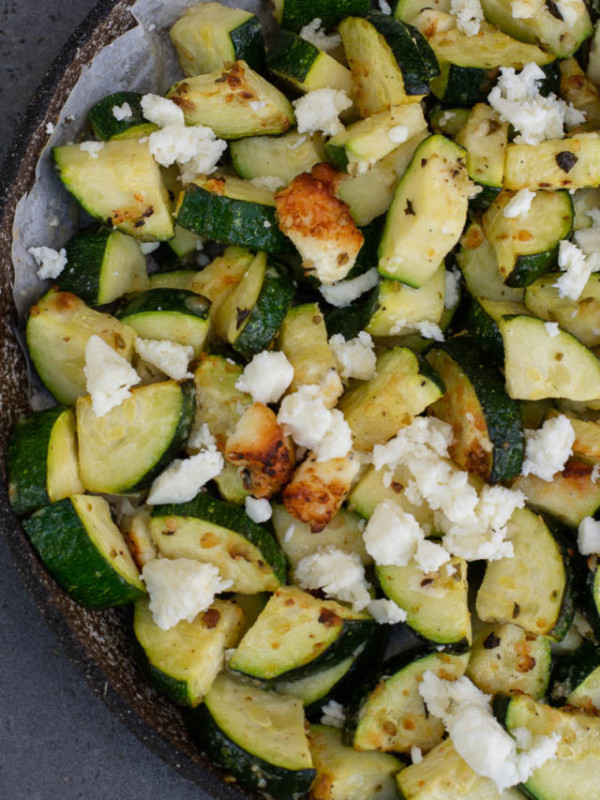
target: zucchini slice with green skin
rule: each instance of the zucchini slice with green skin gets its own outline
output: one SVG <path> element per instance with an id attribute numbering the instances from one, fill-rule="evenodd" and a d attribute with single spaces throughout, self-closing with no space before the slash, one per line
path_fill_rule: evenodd
<path id="1" fill-rule="evenodd" d="M 490 354 L 499 365 L 503 366 L 504 358 L 504 341 L 498 325 L 503 316 L 527 313 L 527 310 L 523 303 L 518 302 L 490 300 L 483 297 L 473 297 L 468 314 L 468 328 L 473 337 L 481 348 Z"/>
<path id="2" fill-rule="evenodd" d="M 201 124 L 210 127 L 219 139 L 233 139 L 260 134 L 278 134 L 289 130 L 295 122 L 293 107 L 283 93 L 253 70 L 241 59 L 211 72 L 184 79 L 174 84 L 167 93 L 167 98 L 172 100 L 182 109 L 187 125 Z"/>
<path id="3" fill-rule="evenodd" d="M 313 705 L 319 708 L 325 703 L 319 702 L 327 697 L 339 681 L 347 675 L 355 660 L 356 656 L 352 655 L 334 665 L 302 678 L 281 679 L 274 682 L 271 686 L 277 693 L 295 697 L 301 700 L 305 707 Z"/>
<path id="4" fill-rule="evenodd" d="M 192 737 L 203 752 L 215 763 L 245 786 L 281 800 L 296 800 L 307 793 L 315 776 L 305 730 L 303 708 L 300 700 L 265 691 L 238 680 L 222 671 L 205 697 L 205 703 L 186 713 L 186 723 Z"/>
<path id="5" fill-rule="evenodd" d="M 358 752 L 354 749 L 343 744 L 341 730 L 321 725 L 312 725 L 309 734 L 309 746 L 317 772 L 314 786 L 310 793 L 313 800 L 397 800 L 395 776 L 404 766 L 403 762 L 390 754 L 370 751 Z"/>
<path id="6" fill-rule="evenodd" d="M 498 264 L 498 268 L 507 285 L 519 287 L 528 285 L 556 266 L 558 259 L 558 247 L 560 240 L 567 238 L 571 232 L 573 221 L 573 207 L 569 193 L 565 191 L 537 192 L 525 217 L 507 217 L 504 213 L 505 207 L 514 195 L 509 192 L 501 192 L 483 214 L 482 223 L 484 234 L 494 249 Z"/>
<path id="7" fill-rule="evenodd" d="M 50 503 L 84 491 L 79 477 L 74 416 L 73 409 L 57 406 L 52 408 L 37 412 L 19 420 L 11 433 L 7 444 L 6 465 L 8 480 L 8 496 L 15 513 L 19 515 L 26 515 Z"/>
<path id="8" fill-rule="evenodd" d="M 298 92 L 305 93 L 322 88 L 329 88 L 344 91 L 350 98 L 353 93 L 353 83 L 350 70 L 338 62 L 333 57 L 305 39 L 288 30 L 281 29 L 270 47 L 267 59 L 267 68 L 275 76 Z"/>
<path id="9" fill-rule="evenodd" d="M 444 391 L 443 382 L 431 367 L 419 356 L 408 348 L 398 347 L 385 351 L 377 360 L 376 373 L 372 379 L 348 390 L 338 403 L 352 432 L 355 449 L 369 450 L 376 444 L 384 443 L 397 434 L 400 428 L 409 424 L 412 419 L 442 395 Z"/>
<path id="10" fill-rule="evenodd" d="M 89 111 L 88 118 L 97 139 L 104 141 L 111 139 L 128 138 L 135 136 L 141 137 L 149 134 L 156 130 L 157 126 L 147 121 L 143 114 L 141 105 L 142 93 L 123 91 L 108 95 L 94 105 Z M 113 109 L 123 107 L 126 103 L 129 107 L 131 114 L 119 120 L 114 113 Z"/>
<path id="11" fill-rule="evenodd" d="M 347 341 L 356 337 L 359 333 L 367 328 L 369 321 L 378 307 L 378 286 L 364 294 L 355 301 L 346 306 L 340 307 L 327 306 L 324 310 L 324 316 L 328 334 L 330 337 L 338 333 L 342 334 Z"/>
<path id="12" fill-rule="evenodd" d="M 499 695 L 494 702 L 494 712 L 510 733 L 517 728 L 526 728 L 533 736 L 558 734 L 559 739 L 556 756 L 539 767 L 521 787 L 533 800 L 545 800 L 550 797 L 562 800 L 596 800 L 600 795 L 598 787 L 598 771 L 600 767 L 600 717 L 588 715 L 576 710 L 558 709 L 539 703 L 525 695 L 513 697 Z"/>
<path id="13" fill-rule="evenodd" d="M 366 612 L 354 612 L 334 601 L 318 599 L 295 586 L 281 586 L 274 593 L 250 630 L 246 633 L 229 661 L 229 668 L 248 676 L 267 682 L 282 679 L 303 678 L 335 665 L 349 656 L 372 635 L 375 625 L 374 621 Z"/>
<path id="14" fill-rule="evenodd" d="M 348 508 L 358 513 L 365 519 L 370 519 L 378 504 L 386 500 L 398 506 L 404 511 L 413 515 L 421 526 L 429 526 L 432 530 L 435 529 L 434 520 L 434 513 L 424 500 L 418 506 L 408 500 L 404 491 L 405 487 L 412 478 L 408 468 L 401 466 L 395 470 L 389 486 L 386 485 L 384 470 L 376 470 L 373 466 L 369 466 L 360 476 L 350 492 L 348 499 Z"/>
<path id="15" fill-rule="evenodd" d="M 540 190 L 574 189 L 599 186 L 600 182 L 600 136 L 596 132 L 576 134 L 566 139 L 549 139 L 536 145 L 510 143 L 506 150 L 504 187 L 516 192 L 521 189 Z"/>
<path id="16" fill-rule="evenodd" d="M 242 508 L 212 497 L 202 491 L 189 503 L 155 506 L 152 511 L 151 526 L 152 538 L 162 555 L 169 558 L 191 558 L 217 566 L 223 579 L 233 581 L 232 591 L 244 594 L 253 594 L 264 591 L 275 591 L 286 578 L 286 564 L 284 555 L 270 533 L 247 516 Z"/>
<path id="17" fill-rule="evenodd" d="M 441 567 L 438 572 L 425 574 L 412 562 L 403 567 L 391 566 L 377 566 L 376 571 L 381 587 L 386 596 L 407 612 L 407 624 L 418 634 L 429 641 L 437 644 L 452 645 L 454 649 L 463 650 L 470 644 L 472 636 L 470 615 L 468 605 L 467 565 L 463 559 L 455 558 Z"/>
<path id="18" fill-rule="evenodd" d="M 177 52 L 180 65 L 185 76 L 190 77 L 220 69 L 225 63 L 243 59 L 252 69 L 260 70 L 264 67 L 265 49 L 262 27 L 256 15 L 242 9 L 229 7 L 217 2 L 207 2 L 189 7 L 170 29 L 169 36 Z"/>
<path id="19" fill-rule="evenodd" d="M 456 751 L 451 739 L 447 738 L 425 755 L 421 762 L 412 764 L 397 775 L 397 784 L 402 800 L 440 800 L 448 798 L 459 798 L 463 800 L 523 800 L 523 794 L 515 788 L 510 788 L 500 792 L 493 781 L 474 772 Z"/>
<path id="20" fill-rule="evenodd" d="M 149 277 L 149 284 L 148 288 L 151 290 L 158 289 L 164 289 L 189 290 L 191 284 L 198 274 L 195 270 L 183 269 L 179 270 L 174 270 L 167 272 L 152 273 Z"/>
<path id="21" fill-rule="evenodd" d="M 481 225 L 473 221 L 466 230 L 461 239 L 461 246 L 456 255 L 456 260 L 464 278 L 468 290 L 472 297 L 489 299 L 494 301 L 523 302 L 524 289 L 517 287 L 509 287 L 504 283 L 504 279 L 499 271 L 496 255 L 492 246 L 485 236 Z"/>
<path id="22" fill-rule="evenodd" d="M 144 666 L 155 686 L 178 705 L 194 707 L 201 703 L 224 664 L 224 649 L 236 646 L 240 637 L 245 615 L 241 608 L 233 602 L 217 600 L 191 622 L 183 620 L 167 630 L 160 629 L 154 621 L 150 611 L 148 599 L 144 598 L 135 604 L 133 630 L 143 655 Z"/>
<path id="23" fill-rule="evenodd" d="M 596 638 L 600 638 L 600 569 L 598 569 L 598 556 L 594 555 L 586 557 L 576 555 L 572 558 L 578 584 L 578 600 Z"/>
<path id="24" fill-rule="evenodd" d="M 550 693 L 550 703 L 558 705 L 568 705 L 575 708 L 579 708 L 590 714 L 597 713 L 600 709 L 600 650 L 597 645 L 588 640 L 584 640 L 582 644 L 574 651 L 557 660 L 552 673 L 552 685 Z"/>
<path id="25" fill-rule="evenodd" d="M 490 484 L 506 481 L 520 474 L 524 455 L 524 436 L 519 405 L 507 395 L 503 377 L 478 348 L 470 337 L 461 336 L 437 345 L 428 352 L 427 359 L 444 382 L 446 393 L 430 407 L 429 413 L 451 424 L 454 432 L 454 441 L 449 450 L 450 456 L 461 468 L 479 475 Z"/>
<path id="26" fill-rule="evenodd" d="M 365 16 L 370 10 L 370 0 L 315 0 L 308 5 L 304 0 L 271 0 L 273 7 L 275 18 L 282 28 L 296 32 L 309 23 L 315 18 L 319 18 L 324 28 L 333 27 L 345 17 L 350 16 Z"/>
<path id="27" fill-rule="evenodd" d="M 129 293 L 143 291 L 149 288 L 145 257 L 142 253 L 136 239 L 118 231 L 88 229 L 77 234 L 66 243 L 67 265 L 60 275 L 56 283 L 61 291 L 71 292 L 93 306 L 107 304 Z"/>
<path id="28" fill-rule="evenodd" d="M 162 243 L 158 249 L 152 253 L 154 259 L 164 271 L 175 271 L 181 264 L 193 261 L 193 256 L 197 253 L 199 244 L 203 245 L 203 238 L 196 234 L 175 224 L 175 233 L 172 239 Z"/>
<path id="29" fill-rule="evenodd" d="M 101 417 L 95 416 L 90 396 L 78 398 L 76 410 L 81 481 L 88 491 L 116 494 L 146 489 L 179 451 L 188 436 L 195 415 L 194 385 L 192 380 L 179 383 L 171 380 L 132 388 L 130 397 Z"/>
<path id="30" fill-rule="evenodd" d="M 387 661 L 374 681 L 357 692 L 355 697 L 348 708 L 344 733 L 344 741 L 359 751 L 376 750 L 408 753 L 414 746 L 427 750 L 439 743 L 444 735 L 444 724 L 436 717 L 427 715 L 424 702 L 419 693 L 419 685 L 425 672 L 430 670 L 439 677 L 443 676 L 447 680 L 455 680 L 464 675 L 469 657 L 468 653 L 459 654 L 422 648 L 403 653 Z"/>
<path id="31" fill-rule="evenodd" d="M 239 390 L 235 385 L 243 371 L 243 367 L 220 355 L 203 353 L 194 374 L 196 405 L 196 418 L 194 424 L 194 432 L 205 422 L 211 433 L 222 446 L 226 438 L 234 429 L 240 418 L 253 402 L 250 395 Z"/>
<path id="32" fill-rule="evenodd" d="M 577 401 L 591 401 L 600 397 L 600 359 L 570 334 L 561 329 L 555 337 L 550 335 L 543 320 L 530 316 L 520 315 L 501 319 L 499 325 L 504 340 L 506 385 L 509 396 L 516 399 L 535 400 L 546 398 L 561 398 Z"/>
<path id="33" fill-rule="evenodd" d="M 559 541 L 542 517 L 525 508 L 515 510 L 507 525 L 508 530 L 507 539 L 513 544 L 514 557 L 487 562 L 485 575 L 477 594 L 476 606 L 478 615 L 483 621 L 514 623 L 533 634 L 550 636 L 558 642 L 562 639 L 570 626 L 574 611 L 574 593 L 573 576 L 566 548 Z"/>
<path id="34" fill-rule="evenodd" d="M 484 626 L 474 640 L 466 674 L 475 685 L 487 694 L 518 692 L 528 694 L 536 699 L 542 699 L 545 695 L 550 679 L 552 662 L 551 641 L 549 637 L 535 635 L 527 632 L 517 625 L 506 623 Z"/>
<path id="35" fill-rule="evenodd" d="M 76 197 L 86 211 L 102 222 L 144 241 L 162 241 L 170 239 L 174 234 L 169 196 L 159 167 L 150 153 L 147 143 L 132 139 L 107 141 L 99 151 L 88 152 L 78 144 L 61 146 L 53 149 L 54 160 L 65 188 Z"/>
<path id="36" fill-rule="evenodd" d="M 254 186 L 249 182 L 230 176 L 220 178 L 199 179 L 188 185 L 180 197 L 177 213 L 177 221 L 179 225 L 200 235 L 227 244 L 234 244 L 275 254 L 282 254 L 295 252 L 292 243 L 279 229 L 276 217 L 273 193 L 268 190 Z"/>
<path id="37" fill-rule="evenodd" d="M 596 324 L 600 316 L 600 274 L 593 273 L 588 280 L 579 299 L 575 302 L 567 297 L 561 298 L 555 285 L 556 281 L 556 275 L 549 275 L 543 276 L 526 288 L 524 298 L 527 309 L 536 316 L 551 321 L 555 321 L 566 331 L 574 336 L 587 347 L 592 348 L 600 346 L 600 330 Z"/>
<path id="38" fill-rule="evenodd" d="M 463 127 L 457 133 L 455 141 L 467 151 L 466 160 L 467 170 L 470 178 L 481 186 L 499 192 L 502 186 L 504 167 L 504 156 L 508 140 L 509 123 L 500 121 L 499 116 L 490 106 L 484 103 L 478 103 L 472 108 L 468 118 Z"/>
<path id="39" fill-rule="evenodd" d="M 417 288 L 423 285 L 435 272 L 447 254 L 458 241 L 467 218 L 469 183 L 465 162 L 466 153 L 462 147 L 440 135 L 432 135 L 419 145 L 395 192 L 393 201 L 388 211 L 384 231 L 380 244 L 378 270 L 382 276 L 400 281 Z"/>
<path id="40" fill-rule="evenodd" d="M 122 535 L 112 520 L 108 503 L 102 497 L 79 494 L 59 501 L 39 510 L 22 523 L 46 568 L 75 601 L 88 608 L 106 608 L 138 600 L 145 594 L 145 588 Z"/>
<path id="41" fill-rule="evenodd" d="M 139 337 L 160 340 L 168 340 L 193 347 L 196 359 L 202 351 L 209 331 L 210 300 L 192 291 L 161 288 L 156 288 L 134 295 L 117 313 L 118 318 L 135 330 Z"/>
<path id="42" fill-rule="evenodd" d="M 52 289 L 30 308 L 26 328 L 26 338 L 30 356 L 41 381 L 60 404 L 73 405 L 78 397 L 86 393 L 86 380 L 84 372 L 86 344 L 91 335 L 98 335 L 120 355 L 130 360 L 134 351 L 135 331 L 111 315 L 91 309 L 75 295 Z"/>
<path id="43" fill-rule="evenodd" d="M 229 146 L 232 164 L 239 177 L 248 180 L 265 176 L 273 176 L 281 179 L 283 185 L 288 185 L 299 173 L 308 172 L 316 164 L 327 160 L 323 140 L 319 134 L 307 135 L 292 131 L 277 137 L 255 136 L 232 141 Z"/>

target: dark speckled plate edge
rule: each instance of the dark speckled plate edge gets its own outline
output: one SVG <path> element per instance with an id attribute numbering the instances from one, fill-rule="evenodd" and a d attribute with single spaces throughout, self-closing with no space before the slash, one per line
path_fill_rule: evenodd
<path id="1" fill-rule="evenodd" d="M 197 751 L 187 734 L 179 710 L 156 694 L 140 671 L 134 656 L 129 609 L 114 609 L 103 612 L 91 612 L 76 605 L 45 571 L 8 502 L 4 479 L 0 496 L 0 533 L 9 544 L 16 570 L 32 595 L 37 609 L 60 643 L 64 653 L 82 674 L 92 691 L 103 700 L 111 712 L 151 750 L 185 777 L 195 783 L 216 800 L 256 800 L 258 796 L 233 783 Z M 33 185 L 36 163 L 47 138 L 45 122 L 56 118 L 85 64 L 104 46 L 135 24 L 129 10 L 134 0 L 101 0 L 72 36 L 51 67 L 34 95 L 9 151 L 0 175 L 0 449 L 3 477 L 6 439 L 16 419 L 29 408 L 25 359 L 15 336 L 16 314 L 13 306 L 11 285 L 13 273 L 11 258 L 12 229 L 15 209 L 20 198 Z"/>

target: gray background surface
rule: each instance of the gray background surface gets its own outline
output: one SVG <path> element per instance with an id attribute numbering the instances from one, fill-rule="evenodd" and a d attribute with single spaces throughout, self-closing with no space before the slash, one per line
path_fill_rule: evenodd
<path id="1" fill-rule="evenodd" d="M 207 795 L 152 754 L 110 714 L 101 701 L 91 693 L 80 674 L 74 670 L 50 631 L 46 628 L 14 569 L 6 543 L 0 537 L 0 800 L 127 800 L 138 796 L 144 800 L 206 800 Z M 0 158 L 4 157 L 30 96 L 70 34 L 95 4 L 95 0 L 0 0 Z"/>

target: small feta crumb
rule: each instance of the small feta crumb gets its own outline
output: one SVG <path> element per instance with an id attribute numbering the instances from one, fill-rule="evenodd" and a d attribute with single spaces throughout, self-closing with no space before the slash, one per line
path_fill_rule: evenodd
<path id="1" fill-rule="evenodd" d="M 574 301 L 578 300 L 591 274 L 600 268 L 600 259 L 587 256 L 577 245 L 565 240 L 561 240 L 559 247 L 558 266 L 564 271 L 552 286 L 558 289 L 559 298 L 568 298 Z"/>
<path id="2" fill-rule="evenodd" d="M 377 505 L 363 532 L 363 538 L 367 552 L 378 565 L 403 567 L 407 565 L 416 552 L 419 542 L 424 539 L 424 533 L 415 517 L 387 499 Z"/>
<path id="3" fill-rule="evenodd" d="M 135 350 L 141 358 L 157 368 L 169 377 L 177 381 L 194 377 L 188 370 L 188 366 L 194 355 L 193 347 L 167 340 L 154 340 L 135 337 Z"/>
<path id="4" fill-rule="evenodd" d="M 336 361 L 339 374 L 345 378 L 356 378 L 362 380 L 368 380 L 373 377 L 376 367 L 376 356 L 374 350 L 374 343 L 370 335 L 362 330 L 355 338 L 347 340 L 340 334 L 336 334 L 329 339 L 329 345 Z"/>
<path id="5" fill-rule="evenodd" d="M 215 438 L 210 431 L 208 424 L 205 422 L 192 431 L 186 443 L 186 448 L 189 450 L 209 450 L 216 451 L 217 447 Z"/>
<path id="6" fill-rule="evenodd" d="M 407 617 L 406 611 L 400 607 L 393 601 L 386 598 L 373 600 L 368 604 L 367 609 L 370 614 L 377 623 L 382 625 L 387 624 L 393 625 L 406 621 Z"/>
<path id="7" fill-rule="evenodd" d="M 159 248 L 161 243 L 159 242 L 140 242 L 140 249 L 142 254 L 146 255 L 150 254 Z"/>
<path id="8" fill-rule="evenodd" d="M 408 127 L 404 125 L 397 125 L 388 130 L 388 137 L 390 140 L 392 142 L 399 145 L 407 141 L 410 135 L 410 131 Z"/>
<path id="9" fill-rule="evenodd" d="M 47 122 L 45 128 L 45 130 L 46 134 L 51 135 L 54 133 L 55 129 L 55 125 L 51 122 Z"/>
<path id="10" fill-rule="evenodd" d="M 592 471 L 590 477 L 590 479 L 592 483 L 596 483 L 600 477 L 600 464 L 598 463 L 593 465 Z"/>
<path id="11" fill-rule="evenodd" d="M 439 326 L 434 322 L 426 320 L 408 323 L 405 319 L 396 320 L 390 330 L 390 335 L 397 335 L 410 333 L 417 331 L 423 338 L 441 342 L 445 341 L 445 337 Z"/>
<path id="12" fill-rule="evenodd" d="M 560 334 L 560 329 L 558 323 L 549 321 L 544 323 L 545 330 L 552 339 Z"/>
<path id="13" fill-rule="evenodd" d="M 450 555 L 446 549 L 441 545 L 429 539 L 423 539 L 418 543 L 416 552 L 414 556 L 415 563 L 424 573 L 437 572 L 443 564 L 447 563 L 450 559 Z"/>
<path id="14" fill-rule="evenodd" d="M 185 182 L 191 181 L 199 174 L 210 174 L 214 171 L 221 156 L 227 147 L 227 142 L 216 138 L 212 130 L 208 127 L 201 125 L 187 126 L 177 123 L 168 125 L 159 130 L 152 133 L 149 138 L 149 149 L 152 155 L 160 165 L 167 167 L 175 163 L 179 164 L 182 169 L 181 179 Z"/>
<path id="15" fill-rule="evenodd" d="M 104 147 L 105 142 L 87 141 L 83 141 L 79 146 L 80 150 L 88 153 L 90 157 L 94 159 L 98 158 L 98 154 Z"/>
<path id="16" fill-rule="evenodd" d="M 326 596 L 342 601 L 350 603 L 355 611 L 360 611 L 367 607 L 371 599 L 369 592 L 370 587 L 365 578 L 364 567 L 358 554 L 345 552 L 332 545 L 321 547 L 314 553 L 304 557 L 297 564 L 295 570 L 295 579 L 302 588 L 312 590 L 322 589 Z"/>
<path id="17" fill-rule="evenodd" d="M 141 100 L 141 106 L 143 115 L 146 119 L 162 128 L 171 125 L 184 125 L 185 119 L 182 109 L 175 103 L 171 100 L 155 94 L 145 94 Z"/>
<path id="18" fill-rule="evenodd" d="M 460 299 L 460 274 L 453 270 L 446 270 L 445 277 L 445 308 L 450 309 L 455 307 L 458 303 Z"/>
<path id="19" fill-rule="evenodd" d="M 336 307 L 346 307 L 365 293 L 376 286 L 379 281 L 379 275 L 376 267 L 354 278 L 348 280 L 340 281 L 329 286 L 321 285 L 319 290 L 326 302 Z"/>
<path id="20" fill-rule="evenodd" d="M 262 224 L 263 224 L 263 227 L 267 228 L 267 229 L 272 227 L 271 222 L 265 219 Z"/>
<path id="21" fill-rule="evenodd" d="M 546 481 L 551 481 L 556 473 L 561 472 L 572 453 L 572 447 L 575 440 L 575 433 L 570 419 L 564 415 L 559 415 L 545 421 L 542 427 L 535 431 L 525 429 L 526 445 L 525 457 L 522 468 L 522 476 L 535 475 Z"/>
<path id="22" fill-rule="evenodd" d="M 326 88 L 311 91 L 293 102 L 297 123 L 298 133 L 314 133 L 321 131 L 328 136 L 332 136 L 342 131 L 344 127 L 338 118 L 339 114 L 352 106 L 352 102 L 343 90 Z"/>
<path id="23" fill-rule="evenodd" d="M 422 750 L 416 746 L 412 746 L 410 752 L 411 759 L 413 764 L 418 764 L 422 762 L 423 758 Z"/>
<path id="24" fill-rule="evenodd" d="M 525 188 L 518 191 L 510 200 L 503 209 L 503 216 L 507 218 L 512 218 L 523 217 L 527 215 L 531 207 L 531 205 L 536 193 Z"/>
<path id="25" fill-rule="evenodd" d="M 250 180 L 250 183 L 258 188 L 262 188 L 272 192 L 276 192 L 279 189 L 285 186 L 285 181 L 278 176 L 268 175 L 258 176 Z"/>
<path id="26" fill-rule="evenodd" d="M 294 377 L 294 369 L 283 351 L 269 351 L 265 350 L 255 355 L 246 367 L 234 386 L 240 391 L 249 393 L 254 401 L 266 404 L 278 402 L 291 383 Z"/>
<path id="27" fill-rule="evenodd" d="M 207 610 L 212 604 L 216 595 L 232 587 L 232 581 L 222 579 L 216 566 L 187 558 L 169 559 L 160 557 L 149 562 L 143 567 L 142 578 L 146 585 L 150 599 L 149 607 L 156 625 L 163 630 L 168 630 L 184 619 L 191 623 L 199 613 Z"/>
<path id="28" fill-rule="evenodd" d="M 183 503 L 191 501 L 205 484 L 219 475 L 224 467 L 224 461 L 222 455 L 217 451 L 208 450 L 197 453 L 184 460 L 174 460 L 153 482 L 147 501 L 148 505 L 155 505 L 171 503 Z"/>
<path id="29" fill-rule="evenodd" d="M 600 521 L 588 516 L 581 521 L 578 527 L 578 536 L 577 540 L 579 552 L 584 556 L 596 554 L 600 556 Z"/>
<path id="30" fill-rule="evenodd" d="M 378 0 L 378 2 L 379 8 L 381 12 L 387 15 L 391 15 L 392 14 L 392 10 L 391 5 L 386 1 L 388 0 Z"/>
<path id="31" fill-rule="evenodd" d="M 53 249 L 45 246 L 40 247 L 32 247 L 27 250 L 31 254 L 39 268 L 37 272 L 38 277 L 43 280 L 48 279 L 54 279 L 58 277 L 64 269 L 67 264 L 67 256 L 66 251 L 63 247 L 59 252 Z"/>
<path id="32" fill-rule="evenodd" d="M 259 499 L 248 495 L 245 499 L 245 511 L 252 521 L 258 524 L 265 522 L 272 517 L 272 510 L 271 505 L 267 499 L 263 498 Z"/>
<path id="33" fill-rule="evenodd" d="M 299 36 L 312 44 L 319 49 L 328 52 L 341 45 L 341 37 L 338 33 L 326 34 L 324 30 L 321 26 L 321 18 L 316 18 L 300 29 Z"/>
<path id="34" fill-rule="evenodd" d="M 458 30 L 464 33 L 468 36 L 474 36 L 479 33 L 480 25 L 484 18 L 483 11 L 479 0 L 451 0 L 450 9 L 450 14 L 456 17 Z"/>
<path id="35" fill-rule="evenodd" d="M 342 729 L 345 723 L 346 717 L 344 707 L 339 703 L 334 700 L 330 700 L 327 704 L 323 705 L 321 709 L 323 713 L 321 719 L 321 724 Z"/>
<path id="36" fill-rule="evenodd" d="M 92 408 L 95 415 L 99 417 L 103 416 L 130 396 L 130 388 L 139 383 L 141 379 L 129 362 L 121 356 L 100 337 L 96 335 L 91 335 L 86 344 L 84 374 L 86 378 L 86 389 L 92 400 Z"/>
<path id="37" fill-rule="evenodd" d="M 112 107 L 112 115 L 117 121 L 121 121 L 132 118 L 133 114 L 131 107 L 128 102 L 124 102 L 121 106 L 116 105 Z"/>

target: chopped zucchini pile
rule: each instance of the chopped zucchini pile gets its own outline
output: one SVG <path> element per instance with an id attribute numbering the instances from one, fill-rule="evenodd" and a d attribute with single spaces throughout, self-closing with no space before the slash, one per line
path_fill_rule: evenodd
<path id="1" fill-rule="evenodd" d="M 273 800 L 519 800 L 600 800 L 600 47 L 584 0 L 401 0 L 374 11 L 365 0 L 272 0 L 279 31 L 268 41 L 255 14 L 213 2 L 194 4 L 168 31 L 183 75 L 163 96 L 117 91 L 91 107 L 87 124 L 95 137 L 54 148 L 54 162 L 64 188 L 94 220 L 56 252 L 42 245 L 29 248 L 43 284 L 25 322 L 25 337 L 36 376 L 57 403 L 19 421 L 8 443 L 7 468 L 10 500 L 46 569 L 76 602 L 95 609 L 134 603 L 132 635 L 147 673 L 158 689 L 181 707 L 197 746 L 230 777 Z"/>

